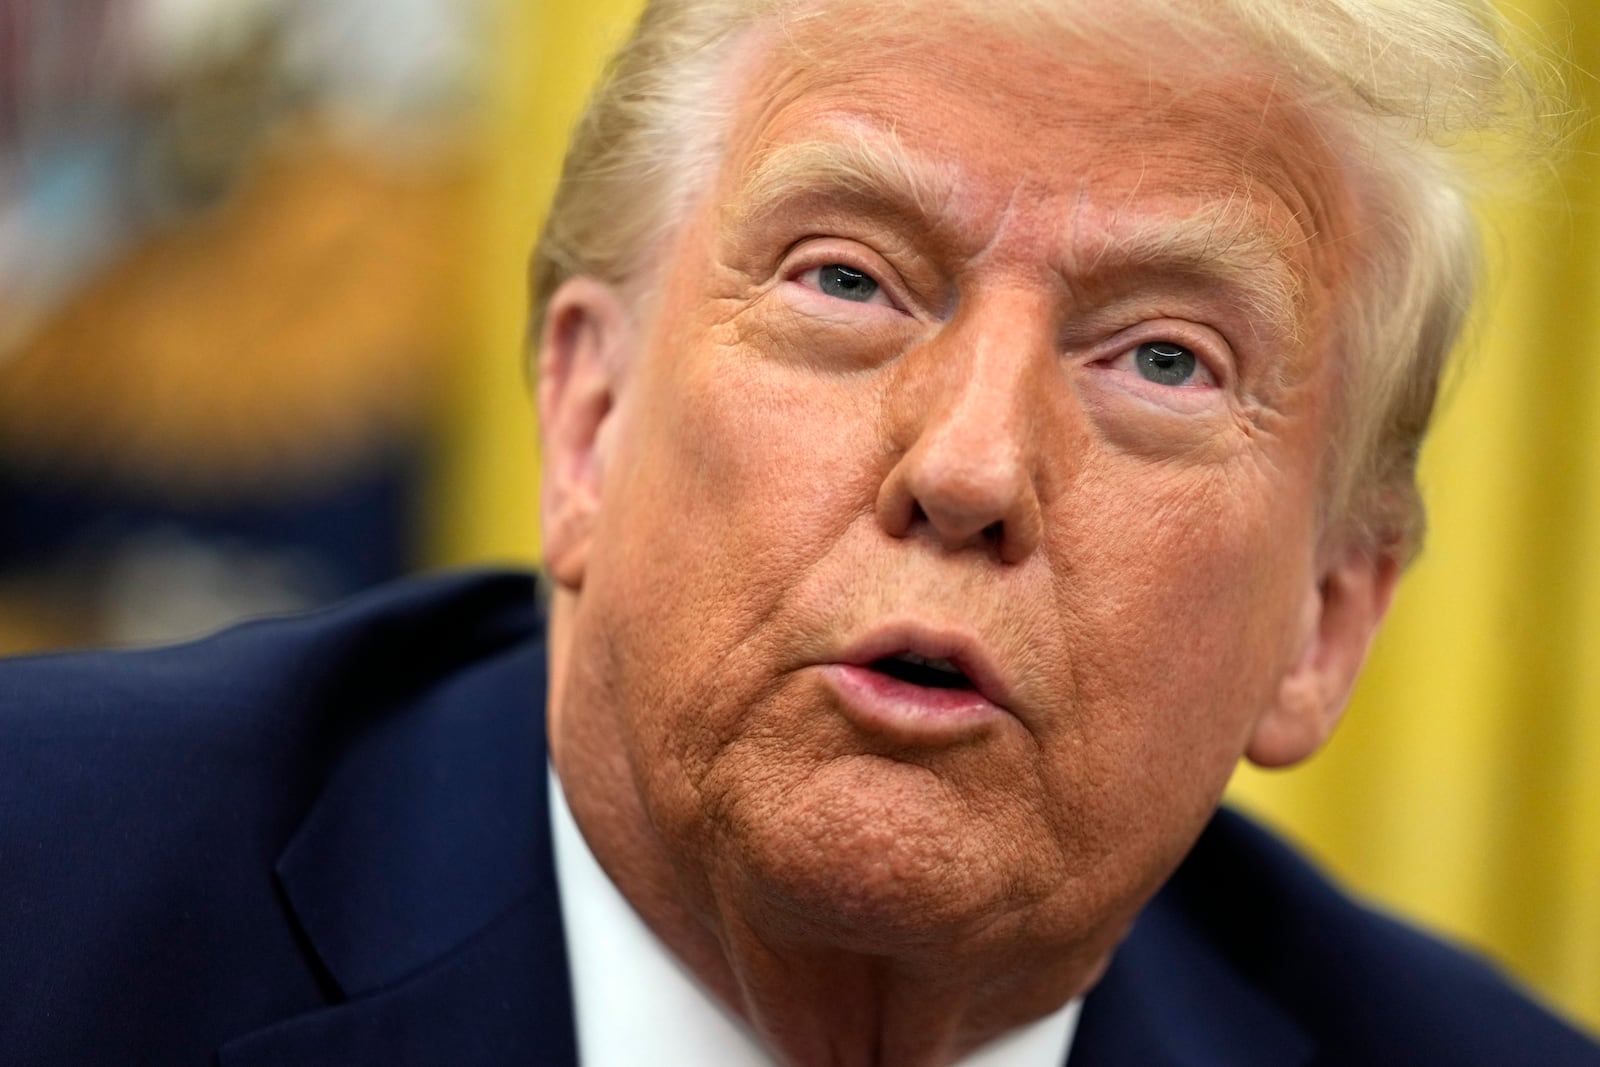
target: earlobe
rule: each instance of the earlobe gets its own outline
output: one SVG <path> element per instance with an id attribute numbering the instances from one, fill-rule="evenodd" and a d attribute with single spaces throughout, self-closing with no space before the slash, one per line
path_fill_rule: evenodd
<path id="1" fill-rule="evenodd" d="M 1276 701 L 1256 722 L 1245 754 L 1252 762 L 1265 767 L 1283 767 L 1299 762 L 1317 751 L 1330 737 L 1341 716 L 1372 639 L 1389 606 L 1399 574 L 1399 565 L 1391 556 L 1354 549 L 1326 569 L 1314 589 L 1308 591 L 1300 626 L 1301 648 L 1282 679 Z"/>
<path id="2" fill-rule="evenodd" d="M 633 339 L 631 318 L 613 287 L 585 276 L 567 280 L 552 296 L 547 307 L 540 344 L 538 403 L 542 456 L 541 515 L 545 569 L 560 586 L 574 590 L 581 587 L 591 541 L 601 504 L 605 465 L 605 431 L 617 399 L 623 372 L 631 359 Z"/>

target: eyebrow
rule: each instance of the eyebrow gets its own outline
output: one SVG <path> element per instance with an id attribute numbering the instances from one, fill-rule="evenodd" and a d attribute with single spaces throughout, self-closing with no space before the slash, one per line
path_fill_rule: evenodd
<path id="1" fill-rule="evenodd" d="M 844 194 L 934 230 L 943 228 L 942 217 L 958 183 L 952 168 L 920 160 L 902 146 L 894 130 L 847 128 L 834 138 L 785 143 L 763 153 L 740 188 L 737 200 L 747 218 L 757 216 L 802 196 L 826 194 Z"/>
<path id="2" fill-rule="evenodd" d="M 1164 275 L 1219 286 L 1253 319 L 1297 332 L 1304 282 L 1288 253 L 1294 246 L 1306 243 L 1311 237 L 1290 224 L 1291 233 L 1269 233 L 1245 180 L 1227 199 L 1202 203 L 1186 214 L 1137 213 L 1115 208 L 1103 212 L 1103 220 L 1086 224 L 1085 212 L 1075 212 L 1062 234 L 1061 248 L 1073 273 L 1087 276 Z M 924 160 L 903 147 L 893 129 L 848 128 L 835 137 L 781 144 L 761 155 L 740 187 L 736 201 L 743 219 L 749 222 L 806 196 L 846 196 L 871 209 L 902 218 L 921 230 L 936 232 L 950 227 L 949 208 L 960 185 L 956 168 Z M 1131 204 L 1138 196 L 1137 188 L 1125 198 Z"/>
<path id="3" fill-rule="evenodd" d="M 1186 215 L 1144 215 L 1129 219 L 1113 209 L 1105 221 L 1088 230 L 1080 216 L 1073 219 L 1065 242 L 1084 263 L 1080 269 L 1091 276 L 1122 273 L 1171 275 L 1219 286 L 1238 302 L 1250 318 L 1289 329 L 1297 341 L 1305 280 L 1289 254 L 1292 248 L 1309 242 L 1311 235 L 1288 223 L 1287 232 L 1275 234 L 1268 230 L 1244 183 L 1225 200 L 1202 203 Z"/>

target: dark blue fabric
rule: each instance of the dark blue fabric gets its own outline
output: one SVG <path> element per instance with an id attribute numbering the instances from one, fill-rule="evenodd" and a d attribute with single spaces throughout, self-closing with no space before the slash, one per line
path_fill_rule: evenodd
<path id="1" fill-rule="evenodd" d="M 1220 811 L 1176 874 L 1145 910 L 1086 1003 L 1071 1067 L 1492 1067 L 1512 1065 L 1600 1066 L 1600 1047 L 1532 1002 L 1485 962 L 1352 902 L 1283 844 L 1235 812 Z"/>
<path id="2" fill-rule="evenodd" d="M 291 1067 L 298 1065 L 569 1065 L 576 1057 L 545 794 L 543 634 L 528 576 L 479 574 L 407 583 L 315 615 L 250 624 L 178 649 L 0 660 L 0 1064 Z M 1600 1051 L 1509 989 L 1489 968 L 1347 901 L 1270 836 L 1224 812 L 1139 922 L 1087 1003 L 1070 1067 L 1367 1067 L 1387 1065 L 1600 1067 Z"/>
<path id="3" fill-rule="evenodd" d="M 153 651 L 0 660 L 0 1064 L 208 1065 L 229 1041 L 231 1064 L 564 1064 L 574 1060 L 566 966 L 545 813 L 542 714 L 545 661 L 532 581 L 523 575 L 476 575 L 397 586 L 301 619 L 251 623 L 197 644 Z"/>

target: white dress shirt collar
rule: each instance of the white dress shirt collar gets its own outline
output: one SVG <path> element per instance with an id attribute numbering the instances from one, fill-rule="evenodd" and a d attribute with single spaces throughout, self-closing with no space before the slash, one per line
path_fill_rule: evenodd
<path id="1" fill-rule="evenodd" d="M 600 868 L 571 815 L 553 768 L 549 774 L 550 805 L 558 882 L 569 963 L 580 1057 L 583 1067 L 633 1067 L 644 1062 L 659 1067 L 776 1067 L 777 1061 L 763 1048 L 749 1027 L 708 990 L 646 926 Z M 958 1067 L 1061 1067 L 1066 1061 L 1082 1002 L 1080 997 L 1050 1015 L 1000 1037 L 959 1061 Z"/>

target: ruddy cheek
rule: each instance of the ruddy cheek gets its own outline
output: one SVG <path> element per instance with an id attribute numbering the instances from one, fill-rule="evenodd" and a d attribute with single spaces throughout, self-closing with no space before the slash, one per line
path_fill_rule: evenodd
<path id="1" fill-rule="evenodd" d="M 1109 683 L 1117 677 L 1164 693 L 1173 681 L 1211 675 L 1235 656 L 1241 629 L 1251 628 L 1250 599 L 1272 593 L 1258 588 L 1261 552 L 1270 550 L 1266 497 L 1238 502 L 1231 481 L 1213 468 L 1151 466 L 1121 457 L 1104 457 L 1088 466 L 1057 520 L 1069 533 L 1058 549 L 1069 577 L 1062 586 L 1074 616 L 1088 619 L 1081 656 L 1100 665 Z"/>

